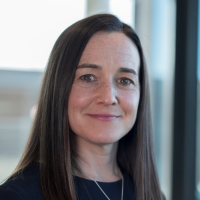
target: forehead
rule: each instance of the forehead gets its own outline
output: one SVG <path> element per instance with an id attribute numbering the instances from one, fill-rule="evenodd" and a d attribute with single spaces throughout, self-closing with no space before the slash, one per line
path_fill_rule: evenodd
<path id="1" fill-rule="evenodd" d="M 137 72 L 139 69 L 140 63 L 140 59 L 138 51 L 136 46 L 131 39 L 128 38 L 124 33 L 116 32 L 109 33 L 102 31 L 101 31 L 94 34 L 89 41 L 81 57 L 79 64 L 88 63 L 90 63 L 100 65 L 110 65 L 108 66 L 117 65 L 124 65 L 128 67 L 134 67 Z"/>

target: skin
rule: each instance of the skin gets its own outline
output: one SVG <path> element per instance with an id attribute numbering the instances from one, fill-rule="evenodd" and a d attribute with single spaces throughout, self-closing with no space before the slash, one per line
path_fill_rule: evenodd
<path id="1" fill-rule="evenodd" d="M 83 53 L 77 68 L 68 103 L 68 109 L 69 123 L 71 128 L 75 134 L 79 157 L 79 164 L 84 174 L 86 174 L 99 181 L 109 182 L 119 180 L 121 177 L 116 161 L 116 155 L 119 140 L 128 133 L 133 126 L 136 118 L 140 96 L 139 74 L 140 60 L 137 48 L 133 42 L 126 36 L 122 33 L 109 33 L 101 31 L 93 35 L 89 41 Z"/>

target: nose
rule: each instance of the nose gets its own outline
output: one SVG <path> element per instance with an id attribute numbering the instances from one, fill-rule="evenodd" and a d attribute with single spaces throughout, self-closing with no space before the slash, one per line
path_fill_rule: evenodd
<path id="1" fill-rule="evenodd" d="M 113 86 L 115 85 L 111 83 L 107 83 L 105 84 L 101 84 L 101 86 L 97 89 L 96 93 L 97 92 L 96 100 L 97 104 L 112 105 L 116 105 L 118 102 L 117 91 L 115 86 Z"/>

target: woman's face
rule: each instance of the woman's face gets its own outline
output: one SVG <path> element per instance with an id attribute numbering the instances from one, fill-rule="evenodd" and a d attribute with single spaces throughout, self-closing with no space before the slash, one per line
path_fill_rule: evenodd
<path id="1" fill-rule="evenodd" d="M 83 53 L 77 68 L 68 103 L 68 114 L 70 127 L 76 135 L 77 139 L 86 141 L 91 143 L 104 145 L 114 143 L 121 139 L 123 136 L 127 134 L 134 125 L 137 113 L 140 95 L 139 73 L 140 61 L 139 54 L 136 46 L 129 38 L 122 33 L 109 33 L 101 31 L 93 35 L 89 41 Z"/>

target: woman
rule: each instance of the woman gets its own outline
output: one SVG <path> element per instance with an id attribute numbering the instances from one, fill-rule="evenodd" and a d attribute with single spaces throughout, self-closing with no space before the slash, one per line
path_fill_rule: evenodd
<path id="1" fill-rule="evenodd" d="M 38 108 L 30 137 L 22 157 L 16 169 L 9 179 L 0 188 L 0 199 L 46 199 L 50 200 L 57 199 L 61 200 L 90 199 L 131 199 L 144 200 L 161 200 L 162 196 L 156 172 L 151 141 L 151 125 L 149 88 L 146 68 L 141 45 L 138 37 L 131 27 L 121 22 L 115 16 L 108 14 L 99 14 L 80 20 L 65 30 L 56 41 L 50 56 L 42 85 L 38 103 Z"/>

